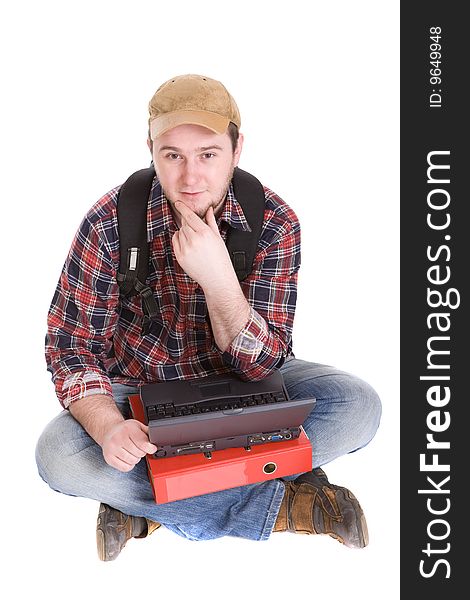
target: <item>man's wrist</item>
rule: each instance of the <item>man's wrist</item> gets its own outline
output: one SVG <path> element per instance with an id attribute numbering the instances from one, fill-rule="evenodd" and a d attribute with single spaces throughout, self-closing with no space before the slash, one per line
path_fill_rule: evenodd
<path id="1" fill-rule="evenodd" d="M 124 417 L 117 407 L 113 398 L 107 395 L 91 395 L 77 400 L 70 404 L 69 409 L 72 415 L 82 426 L 93 439 L 101 446 L 105 437 L 107 432 L 118 423 L 124 421 Z"/>
<path id="2" fill-rule="evenodd" d="M 231 298 L 244 297 L 244 296 L 235 272 L 230 263 L 230 268 L 221 273 L 219 272 L 215 278 L 211 278 L 207 282 L 199 283 L 205 295 L 206 299 L 214 298 L 223 300 L 227 298 Z"/>

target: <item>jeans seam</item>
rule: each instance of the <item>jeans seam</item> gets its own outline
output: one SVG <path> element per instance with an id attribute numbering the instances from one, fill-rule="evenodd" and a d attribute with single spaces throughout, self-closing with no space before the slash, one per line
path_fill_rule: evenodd
<path id="1" fill-rule="evenodd" d="M 272 532 L 276 521 L 285 491 L 283 482 L 277 479 L 277 486 L 272 499 L 268 512 L 259 540 L 262 541 L 267 540 Z"/>

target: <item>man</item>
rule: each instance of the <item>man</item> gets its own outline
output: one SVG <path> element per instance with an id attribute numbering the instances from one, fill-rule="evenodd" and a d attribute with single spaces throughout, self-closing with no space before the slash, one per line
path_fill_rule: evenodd
<path id="1" fill-rule="evenodd" d="M 98 201 L 82 221 L 66 261 L 49 312 L 45 357 L 64 411 L 47 426 L 38 442 L 36 456 L 40 476 L 55 490 L 67 494 L 92 498 L 100 502 L 97 526 L 98 553 L 101 560 L 114 560 L 131 537 L 145 537 L 161 525 L 193 541 L 228 535 L 264 541 L 274 530 L 329 535 L 350 547 L 361 548 L 368 544 L 367 524 L 358 501 L 348 489 L 331 484 L 320 466 L 371 441 L 378 427 L 381 409 L 377 395 L 366 382 L 335 368 L 299 360 L 292 353 L 292 334 L 300 253 L 300 229 L 296 215 L 283 200 L 266 187 L 264 223 L 252 272 L 240 285 L 224 244 L 229 227 L 248 229 L 242 209 L 233 194 L 232 175 L 241 155 L 243 141 L 237 104 L 220 82 L 198 75 L 183 75 L 169 80 L 159 88 L 149 103 L 149 145 L 156 173 L 149 201 L 148 238 L 152 246 L 148 281 L 159 303 L 160 318 L 142 333 L 142 308 L 139 298 L 120 298 L 116 277 L 119 267 L 119 244 L 116 211 L 117 187 Z M 142 457 L 157 450 L 149 440 L 147 427 L 131 418 L 127 398 L 139 384 L 173 379 L 188 379 L 232 371 L 245 380 L 261 379 L 279 368 L 291 398 L 315 397 L 318 402 L 303 427 L 313 441 L 313 471 L 294 478 L 278 479 L 160 505 L 155 504 Z"/>

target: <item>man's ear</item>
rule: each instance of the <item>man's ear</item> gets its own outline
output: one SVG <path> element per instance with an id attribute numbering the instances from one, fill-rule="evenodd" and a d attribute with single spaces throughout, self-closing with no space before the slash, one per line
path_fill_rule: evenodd
<path id="1" fill-rule="evenodd" d="M 153 153 L 153 142 L 148 136 L 147 141 L 147 145 L 152 155 Z"/>

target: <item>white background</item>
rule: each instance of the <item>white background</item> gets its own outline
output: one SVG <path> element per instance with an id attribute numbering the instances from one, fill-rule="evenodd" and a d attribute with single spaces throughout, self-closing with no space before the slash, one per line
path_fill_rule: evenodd
<path id="1" fill-rule="evenodd" d="M 386 1 L 274 1 L 231 2 L 83 1 L 79 3 L 44 0 L 2 3 L 0 39 L 2 60 L 1 125 L 2 201 L 2 307 L 3 423 L 1 439 L 2 477 L 2 587 L 9 589 L 4 598 L 24 598 L 28 595 L 54 599 L 156 597 L 207 599 L 223 594 L 226 598 L 255 597 L 346 597 L 350 600 L 394 599 L 399 597 L 399 371 L 398 354 L 399 84 L 399 2 Z M 383 402 L 383 422 L 372 444 L 325 467 L 331 481 L 353 489 L 369 518 L 370 545 L 362 551 L 349 550 L 329 537 L 276 534 L 264 543 L 230 538 L 191 543 L 162 528 L 147 540 L 132 540 L 115 563 L 99 563 L 95 548 L 96 502 L 62 496 L 50 490 L 36 475 L 34 445 L 43 427 L 59 410 L 43 355 L 46 314 L 65 255 L 82 216 L 101 195 L 124 180 L 132 171 L 150 164 L 146 145 L 147 103 L 159 84 L 177 74 L 196 72 L 222 80 L 234 96 L 241 111 L 245 145 L 240 166 L 255 174 L 293 207 L 302 222 L 303 251 L 293 349 L 299 358 L 331 364 L 361 376 L 375 387 Z"/>

